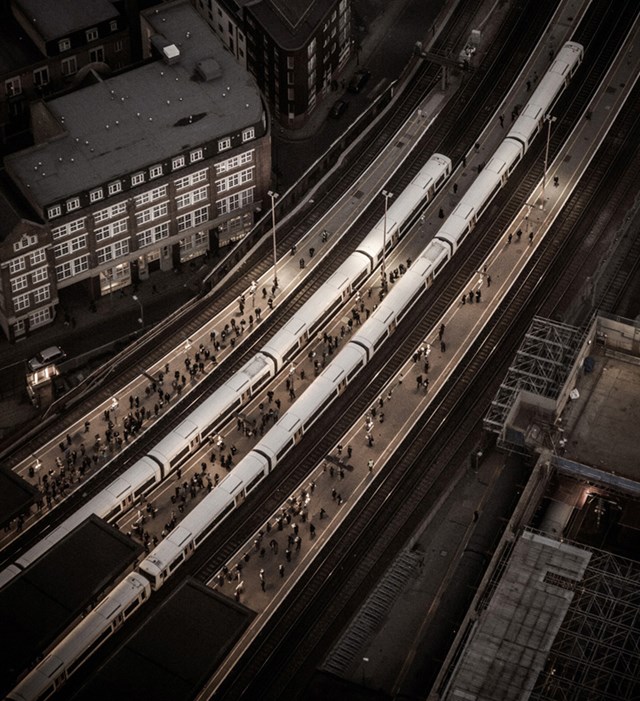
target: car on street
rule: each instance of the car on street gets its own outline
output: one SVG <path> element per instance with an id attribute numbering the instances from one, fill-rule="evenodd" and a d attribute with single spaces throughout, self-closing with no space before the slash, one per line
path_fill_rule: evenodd
<path id="1" fill-rule="evenodd" d="M 51 346 L 44 349 L 38 353 L 28 361 L 28 366 L 30 371 L 33 372 L 43 367 L 60 362 L 66 359 L 66 353 L 58 346 Z"/>
<path id="2" fill-rule="evenodd" d="M 360 93 L 367 83 L 371 75 L 369 71 L 365 69 L 359 69 L 354 75 L 351 79 L 348 86 L 348 90 L 353 93 Z"/>
<path id="3" fill-rule="evenodd" d="M 338 99 L 333 105 L 329 113 L 330 117 L 336 119 L 340 117 L 347 110 L 349 103 L 342 99 Z"/>

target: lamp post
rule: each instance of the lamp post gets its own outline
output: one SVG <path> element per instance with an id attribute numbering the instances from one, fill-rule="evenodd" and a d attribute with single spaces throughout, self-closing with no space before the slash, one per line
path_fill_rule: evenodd
<path id="1" fill-rule="evenodd" d="M 382 285 L 383 290 L 386 290 L 386 260 L 387 228 L 387 222 L 388 200 L 393 197 L 393 193 L 386 190 L 382 190 L 382 194 L 385 198 L 384 211 L 383 236 L 383 247 L 381 271 Z"/>
<path id="2" fill-rule="evenodd" d="M 547 124 L 547 136 L 545 152 L 544 171 L 543 175 L 542 196 L 542 205 L 541 207 L 544 212 L 545 204 L 545 195 L 548 161 L 550 141 L 551 127 L 552 123 L 556 122 L 556 117 L 549 114 L 544 116 L 544 120 Z"/>
<path id="3" fill-rule="evenodd" d="M 274 278 L 274 288 L 278 288 L 277 265 L 276 236 L 275 207 L 275 201 L 279 196 L 279 194 L 273 191 L 269 190 L 267 194 L 271 197 L 272 230 L 273 246 L 273 256 Z"/>
<path id="4" fill-rule="evenodd" d="M 143 306 L 141 301 L 137 295 L 132 295 L 132 299 L 137 302 L 140 308 L 140 316 L 139 321 L 142 327 L 144 327 L 144 317 Z"/>

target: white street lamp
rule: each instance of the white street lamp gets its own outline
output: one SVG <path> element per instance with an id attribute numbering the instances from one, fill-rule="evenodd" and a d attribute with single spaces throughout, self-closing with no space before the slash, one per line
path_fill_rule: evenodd
<path id="1" fill-rule="evenodd" d="M 274 287 L 278 288 L 277 267 L 276 237 L 275 205 L 275 201 L 279 196 L 279 194 L 273 191 L 269 190 L 267 194 L 271 197 L 272 228 L 273 248 L 273 257 L 274 279 Z"/>
<path id="2" fill-rule="evenodd" d="M 386 289 L 386 255 L 387 233 L 387 222 L 388 200 L 394 196 L 392 192 L 386 190 L 382 190 L 382 194 L 385 198 L 384 211 L 383 236 L 383 249 L 381 271 L 382 285 L 383 289 Z"/>
<path id="3" fill-rule="evenodd" d="M 545 207 L 545 194 L 547 174 L 549 150 L 550 142 L 551 126 L 557 119 L 556 117 L 549 114 L 544 116 L 544 120 L 547 124 L 547 136 L 545 152 L 544 171 L 543 175 L 542 196 L 542 205 L 541 207 L 543 211 Z"/>
<path id="4" fill-rule="evenodd" d="M 139 322 L 143 328 L 144 326 L 144 317 L 143 306 L 141 301 L 138 296 L 134 294 L 133 296 L 132 294 L 132 299 L 137 302 L 140 308 L 140 315 Z"/>

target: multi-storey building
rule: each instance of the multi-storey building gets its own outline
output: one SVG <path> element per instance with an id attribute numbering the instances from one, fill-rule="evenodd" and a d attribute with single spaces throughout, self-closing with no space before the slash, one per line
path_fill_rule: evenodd
<path id="1" fill-rule="evenodd" d="M 302 126 L 327 95 L 337 87 L 337 81 L 353 52 L 351 25 L 351 0 L 265 0 L 258 2 L 247 0 L 194 0 L 195 6 L 238 61 L 253 76 L 266 98 L 276 119 L 284 126 L 291 128 Z"/>
<path id="2" fill-rule="evenodd" d="M 3 143 L 16 134 L 29 130 L 29 101 L 72 88 L 80 83 L 91 70 L 103 74 L 126 67 L 131 61 L 129 28 L 125 17 L 110 0 L 56 0 L 50 3 L 39 0 L 5 0 L 0 10 L 0 132 Z"/>
<path id="3" fill-rule="evenodd" d="M 143 40 L 147 53 L 161 57 L 134 70 L 51 101 L 34 105 L 32 119 L 36 145 L 5 158 L 6 172 L 33 210 L 33 215 L 6 233 L 0 279 L 2 290 L 0 322 L 11 341 L 52 320 L 60 289 L 75 285 L 92 299 L 147 278 L 154 269 L 168 270 L 242 237 L 249 230 L 268 188 L 271 169 L 271 142 L 267 115 L 259 91 L 186 0 L 176 0 L 142 14 Z M 26 272 L 15 260 L 23 257 L 28 270 L 46 262 L 46 278 L 29 273 L 23 288 L 14 281 Z M 28 234 L 22 249 L 23 230 L 33 226 L 38 233 Z"/>

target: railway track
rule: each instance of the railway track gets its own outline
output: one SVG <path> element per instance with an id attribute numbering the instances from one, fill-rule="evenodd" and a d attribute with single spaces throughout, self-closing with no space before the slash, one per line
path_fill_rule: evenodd
<path id="1" fill-rule="evenodd" d="M 491 326 L 471 349 L 449 383 L 452 388 L 437 405 L 431 407 L 427 418 L 407 436 L 390 462 L 393 466 L 367 498 L 353 510 L 332 542 L 332 546 L 305 576 L 296 591 L 291 593 L 273 625 L 258 638 L 246 664 L 220 691 L 218 698 L 252 698 L 259 688 L 261 698 L 299 698 L 318 661 L 322 658 L 335 635 L 335 626 L 341 627 L 352 614 L 424 516 L 424 507 L 435 500 L 446 483 L 448 472 L 466 458 L 477 443 L 477 433 L 488 404 L 534 315 L 545 306 L 553 307 L 563 295 L 563 287 L 549 284 L 558 281 L 568 262 L 579 255 L 584 221 L 580 214 L 591 208 L 598 210 L 599 198 L 606 195 L 605 173 L 628 167 L 633 149 L 639 102 L 638 93 L 635 89 L 617 124 L 615 132 L 605 141 L 563 218 L 549 234 L 509 302 L 502 305 Z M 624 142 L 620 142 L 620 132 L 628 135 Z M 276 670 L 287 670 L 279 676 Z"/>
<path id="2" fill-rule="evenodd" d="M 205 582 L 247 539 L 247 534 L 256 532 L 275 507 L 281 502 L 282 495 L 290 492 L 302 479 L 307 470 L 320 459 L 342 434 L 347 426 L 369 406 L 412 349 L 417 346 L 441 315 L 441 294 L 445 288 L 455 288 L 455 296 L 463 289 L 471 272 L 476 271 L 481 258 L 482 246 L 467 246 L 469 256 L 459 256 L 464 262 L 451 278 L 437 282 L 430 296 L 433 300 L 427 309 L 417 309 L 415 318 L 405 320 L 397 332 L 397 338 L 407 338 L 400 348 L 383 348 L 372 369 L 375 379 L 363 379 L 348 395 L 340 398 L 330 421 L 322 420 L 306 440 L 295 449 L 291 458 L 276 471 L 268 481 L 260 486 L 248 501 L 251 506 L 251 512 L 246 506 L 237 510 L 222 525 L 214 543 L 202 546 L 181 569 L 182 576 L 166 584 L 155 599 L 155 605 L 161 604 L 185 576 L 192 574 Z M 457 426 L 467 427 L 468 435 L 471 430 L 469 422 L 477 428 L 483 412 L 474 418 L 475 407 L 469 400 L 483 388 L 485 392 L 488 385 L 485 372 L 493 372 L 492 381 L 496 382 L 502 373 L 494 369 L 511 356 L 530 321 L 531 316 L 532 300 L 543 289 L 539 283 L 545 271 L 555 270 L 549 261 L 542 261 L 541 270 L 531 274 L 527 279 L 532 287 L 529 291 L 523 286 L 516 295 L 522 300 L 518 310 L 512 300 L 501 312 L 500 321 L 502 325 L 492 329 L 493 337 L 484 339 L 485 357 L 478 355 L 472 350 L 468 361 L 460 367 L 452 382 L 460 387 L 466 384 L 462 392 L 466 397 L 463 416 L 458 416 Z M 274 667 L 268 661 L 282 654 L 283 648 L 276 641 L 281 637 L 278 632 L 269 629 L 261 638 L 267 646 L 248 656 L 249 660 L 238 675 L 231 680 L 225 692 L 231 697 L 239 690 L 246 689 L 247 694 L 259 687 L 251 685 L 262 682 L 266 684 L 264 675 L 266 668 L 270 669 L 268 677 L 274 675 Z M 444 413 L 440 420 L 436 417 L 427 425 L 443 427 L 447 418 L 455 417 L 460 408 L 459 399 L 449 398 L 450 405 L 443 404 L 437 408 Z M 588 96 L 576 88 L 572 100 L 566 102 L 564 109 L 572 111 L 575 116 L 581 114 Z M 477 241 L 499 237 L 493 225 L 481 225 L 476 229 Z M 583 25 L 584 34 L 581 40 L 594 47 L 597 40 L 592 41 L 584 28 L 591 22 L 591 34 L 597 34 L 598 25 L 589 14 Z M 515 186 L 498 197 L 504 202 L 518 195 L 523 202 L 527 194 L 523 186 L 520 193 Z M 437 440 L 448 440 L 451 445 L 463 445 L 463 440 L 450 440 L 444 430 L 434 431 L 431 445 L 437 445 Z M 511 329 L 507 336 L 511 345 L 501 350 L 498 358 L 495 349 L 505 333 L 504 328 Z M 330 617 L 325 615 L 318 617 L 319 607 L 304 610 L 304 616 L 313 616 L 316 620 Z M 437 468 L 435 473 L 430 475 L 431 485 L 426 486 L 427 494 L 433 494 L 433 489 L 437 487 Z M 613 52 L 612 46 L 621 41 L 622 24 L 618 28 L 618 36 L 610 39 L 609 52 Z M 293 631 L 296 625 L 292 622 L 301 614 L 287 614 L 288 630 Z M 105 654 L 119 643 L 120 637 L 116 636 L 106 645 Z M 537 168 L 537 160 L 533 154 L 525 160 L 529 168 Z M 310 659 L 303 651 L 303 646 L 297 642 L 294 646 L 305 660 Z M 466 368 L 473 379 L 464 381 L 460 376 Z M 292 661 L 291 670 L 301 669 L 304 663 Z M 605 66 L 596 61 L 593 71 L 603 71 Z M 330 569 L 334 573 L 342 566 L 334 562 Z M 415 474 L 422 471 L 407 468 L 404 473 Z M 155 610 L 154 606 L 141 613 L 147 616 Z M 280 660 L 278 668 L 288 667 L 289 663 Z M 307 617 L 309 631 L 315 629 Z M 475 364 L 475 370 L 469 370 L 472 360 Z M 362 539 L 349 537 L 354 543 Z M 342 594 L 338 597 L 334 590 L 333 597 L 342 599 Z M 528 317 L 521 309 L 529 309 Z M 261 692 L 261 699 L 270 697 Z M 399 470 L 396 462 L 393 473 Z M 358 577 L 352 572 L 354 583 Z M 356 510 L 367 507 L 365 503 Z M 254 677 L 257 682 L 247 682 Z M 438 461 L 434 459 L 434 466 L 439 465 Z M 419 460 L 426 458 L 423 452 Z M 379 540 L 382 548 L 384 538 Z M 598 41 L 604 41 L 603 37 L 598 37 Z M 445 456 L 447 451 L 439 450 Z M 296 470 L 291 465 L 299 465 Z M 372 550 L 370 541 L 367 547 Z M 394 522 L 392 517 L 387 523 Z M 350 581 L 352 576 L 345 575 Z M 468 410 L 471 404 L 473 411 Z"/>
<path id="3" fill-rule="evenodd" d="M 88 498 L 104 487 L 143 455 L 170 429 L 180 423 L 193 407 L 214 391 L 216 387 L 256 353 L 290 315 L 304 303 L 332 273 L 382 215 L 383 204 L 371 206 L 342 238 L 341 243 L 328 253 L 321 268 L 306 276 L 286 303 L 276 307 L 228 360 L 223 362 L 194 388 L 186 401 L 144 432 L 110 467 L 94 477 L 51 513 L 41 518 L 36 529 L 30 529 L 3 550 L 3 559 L 12 560 L 16 552 L 29 547 L 38 539 L 43 529 L 53 528 Z M 529 3 L 529 13 L 518 11 L 516 24 L 505 23 L 500 41 L 496 41 L 485 61 L 486 69 L 476 75 L 477 82 L 468 81 L 415 149 L 410 160 L 391 181 L 390 186 L 399 192 L 407 185 L 433 151 L 453 150 L 459 157 L 470 149 L 530 52 L 530 46 L 518 40 L 524 26 L 539 26 L 541 33 L 555 3 L 548 0 L 543 3 Z M 393 115 L 381 128 L 382 140 L 391 138 L 428 91 L 437 73 L 425 66 L 416 81 L 396 107 Z M 318 211 L 326 211 L 361 176 L 363 163 L 370 163 L 382 146 L 381 142 L 375 148 L 369 144 L 357 159 L 352 175 L 345 174 L 318 207 Z M 200 309 L 181 330 L 170 330 L 171 337 L 162 344 L 155 344 L 155 357 L 161 358 L 175 343 L 175 333 L 190 335 L 214 314 L 210 301 L 202 300 L 196 303 Z M 300 235 L 300 226 L 309 227 L 309 219 L 295 223 L 278 237 L 286 251 Z M 233 302 L 244 288 L 246 284 L 241 280 L 226 291 L 220 300 L 220 306 Z M 9 467 L 32 455 L 34 446 L 29 444 L 11 454 L 6 461 Z M 43 439 L 50 439 L 62 429 L 63 417 L 43 430 Z M 93 399 L 98 404 L 114 394 L 110 385 L 96 392 Z M 141 370 L 142 356 L 139 360 L 131 359 L 128 375 L 135 377 Z M 85 411 L 79 407 L 66 416 L 66 421 L 81 418 Z M 529 39 L 532 46 L 537 37 L 533 34 Z M 146 358 L 145 366 L 154 361 Z"/>

